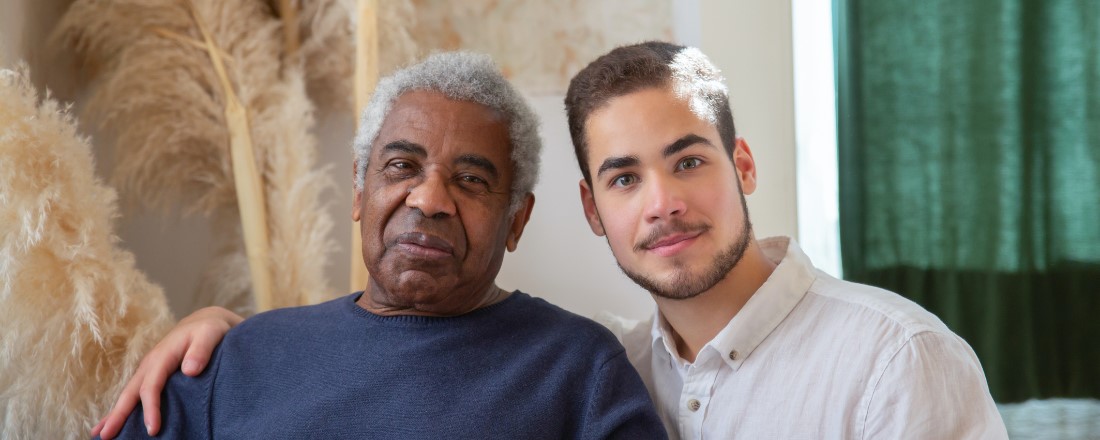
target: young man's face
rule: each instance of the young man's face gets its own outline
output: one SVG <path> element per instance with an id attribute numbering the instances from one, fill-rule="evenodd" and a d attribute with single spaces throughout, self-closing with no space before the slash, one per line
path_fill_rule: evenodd
<path id="1" fill-rule="evenodd" d="M 679 98 L 668 87 L 645 89 L 615 98 L 589 116 L 585 126 L 592 186 L 581 180 L 581 193 L 587 219 L 596 235 L 605 235 L 620 267 L 632 279 L 655 295 L 676 299 L 690 298 L 709 289 L 724 278 L 742 257 L 752 235 L 743 196 L 755 190 L 755 167 L 748 145 L 738 138 L 732 160 L 726 153 L 716 127 L 692 112 L 686 100 Z"/>

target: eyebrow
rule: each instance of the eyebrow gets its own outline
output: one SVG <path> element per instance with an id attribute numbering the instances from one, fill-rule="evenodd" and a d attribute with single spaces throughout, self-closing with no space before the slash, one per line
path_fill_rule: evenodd
<path id="1" fill-rule="evenodd" d="M 615 169 L 627 168 L 628 167 L 635 166 L 640 162 L 636 156 L 621 156 L 619 157 L 611 157 L 604 160 L 600 166 L 597 173 L 597 179 L 607 171 Z"/>
<path id="2" fill-rule="evenodd" d="M 667 158 L 687 148 L 697 144 L 703 144 L 714 147 L 706 138 L 693 134 L 689 134 L 682 137 L 666 147 L 662 151 L 662 156 Z M 597 172 L 597 179 L 607 171 L 617 169 L 625 168 L 638 165 L 640 162 L 636 155 L 627 156 L 611 157 L 604 160 Z"/>
<path id="3" fill-rule="evenodd" d="M 402 139 L 403 140 L 398 140 L 387 143 L 382 149 L 380 153 L 383 154 L 395 152 L 402 152 L 422 156 L 427 156 L 427 150 L 422 146 L 416 143 Z"/>
<path id="4" fill-rule="evenodd" d="M 454 164 L 464 164 L 480 168 L 489 173 L 495 179 L 499 177 L 498 169 L 489 159 L 483 156 L 474 154 L 464 154 L 454 160 Z"/>
<path id="5" fill-rule="evenodd" d="M 664 148 L 662 152 L 663 157 L 669 157 L 691 146 L 698 144 L 704 144 L 713 147 L 715 146 L 706 139 L 700 136 L 693 134 L 689 134 L 682 137 L 676 141 Z"/>

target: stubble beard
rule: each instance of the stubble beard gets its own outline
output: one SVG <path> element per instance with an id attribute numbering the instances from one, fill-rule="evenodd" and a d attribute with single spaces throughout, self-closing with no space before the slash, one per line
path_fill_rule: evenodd
<path id="1" fill-rule="evenodd" d="M 683 300 L 692 298 L 710 289 L 725 278 L 728 274 L 742 259 L 750 243 L 752 235 L 752 227 L 749 217 L 744 195 L 738 184 L 743 211 L 743 223 L 741 235 L 716 256 L 711 265 L 702 271 L 694 273 L 680 262 L 674 262 L 677 271 L 667 280 L 659 280 L 640 273 L 629 270 L 616 259 L 617 264 L 622 272 L 634 282 L 654 295 L 664 298 L 676 300 Z"/>

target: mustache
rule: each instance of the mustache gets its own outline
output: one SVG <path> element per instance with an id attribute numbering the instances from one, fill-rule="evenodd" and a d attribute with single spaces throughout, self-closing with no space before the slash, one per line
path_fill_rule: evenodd
<path id="1" fill-rule="evenodd" d="M 709 230 L 712 227 L 704 223 L 689 223 L 680 219 L 676 219 L 659 225 L 655 228 L 641 240 L 636 243 L 634 247 L 634 252 L 641 252 L 650 248 L 656 243 L 666 237 L 678 234 L 700 234 Z"/>

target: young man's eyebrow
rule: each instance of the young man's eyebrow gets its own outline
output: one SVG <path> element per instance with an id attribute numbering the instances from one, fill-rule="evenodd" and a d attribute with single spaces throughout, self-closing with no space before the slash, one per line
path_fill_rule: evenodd
<path id="1" fill-rule="evenodd" d="M 622 156 L 620 157 L 611 157 L 604 160 L 598 169 L 597 178 L 598 178 L 607 171 L 615 169 L 619 169 L 639 165 L 639 159 L 635 156 Z"/>
<path id="2" fill-rule="evenodd" d="M 489 173 L 493 179 L 499 178 L 499 173 L 497 167 L 487 158 L 483 156 L 474 154 L 464 154 L 454 160 L 454 164 L 464 164 L 480 168 Z"/>
<path id="3" fill-rule="evenodd" d="M 666 147 L 662 152 L 663 157 L 669 157 L 687 148 L 696 144 L 703 144 L 714 147 L 708 140 L 700 136 L 693 134 L 689 134 L 682 137 Z"/>
<path id="4" fill-rule="evenodd" d="M 379 154 L 383 154 L 395 152 L 402 152 L 422 156 L 427 156 L 427 152 L 424 147 L 416 143 L 402 139 L 400 140 L 392 141 L 383 146 Z"/>

